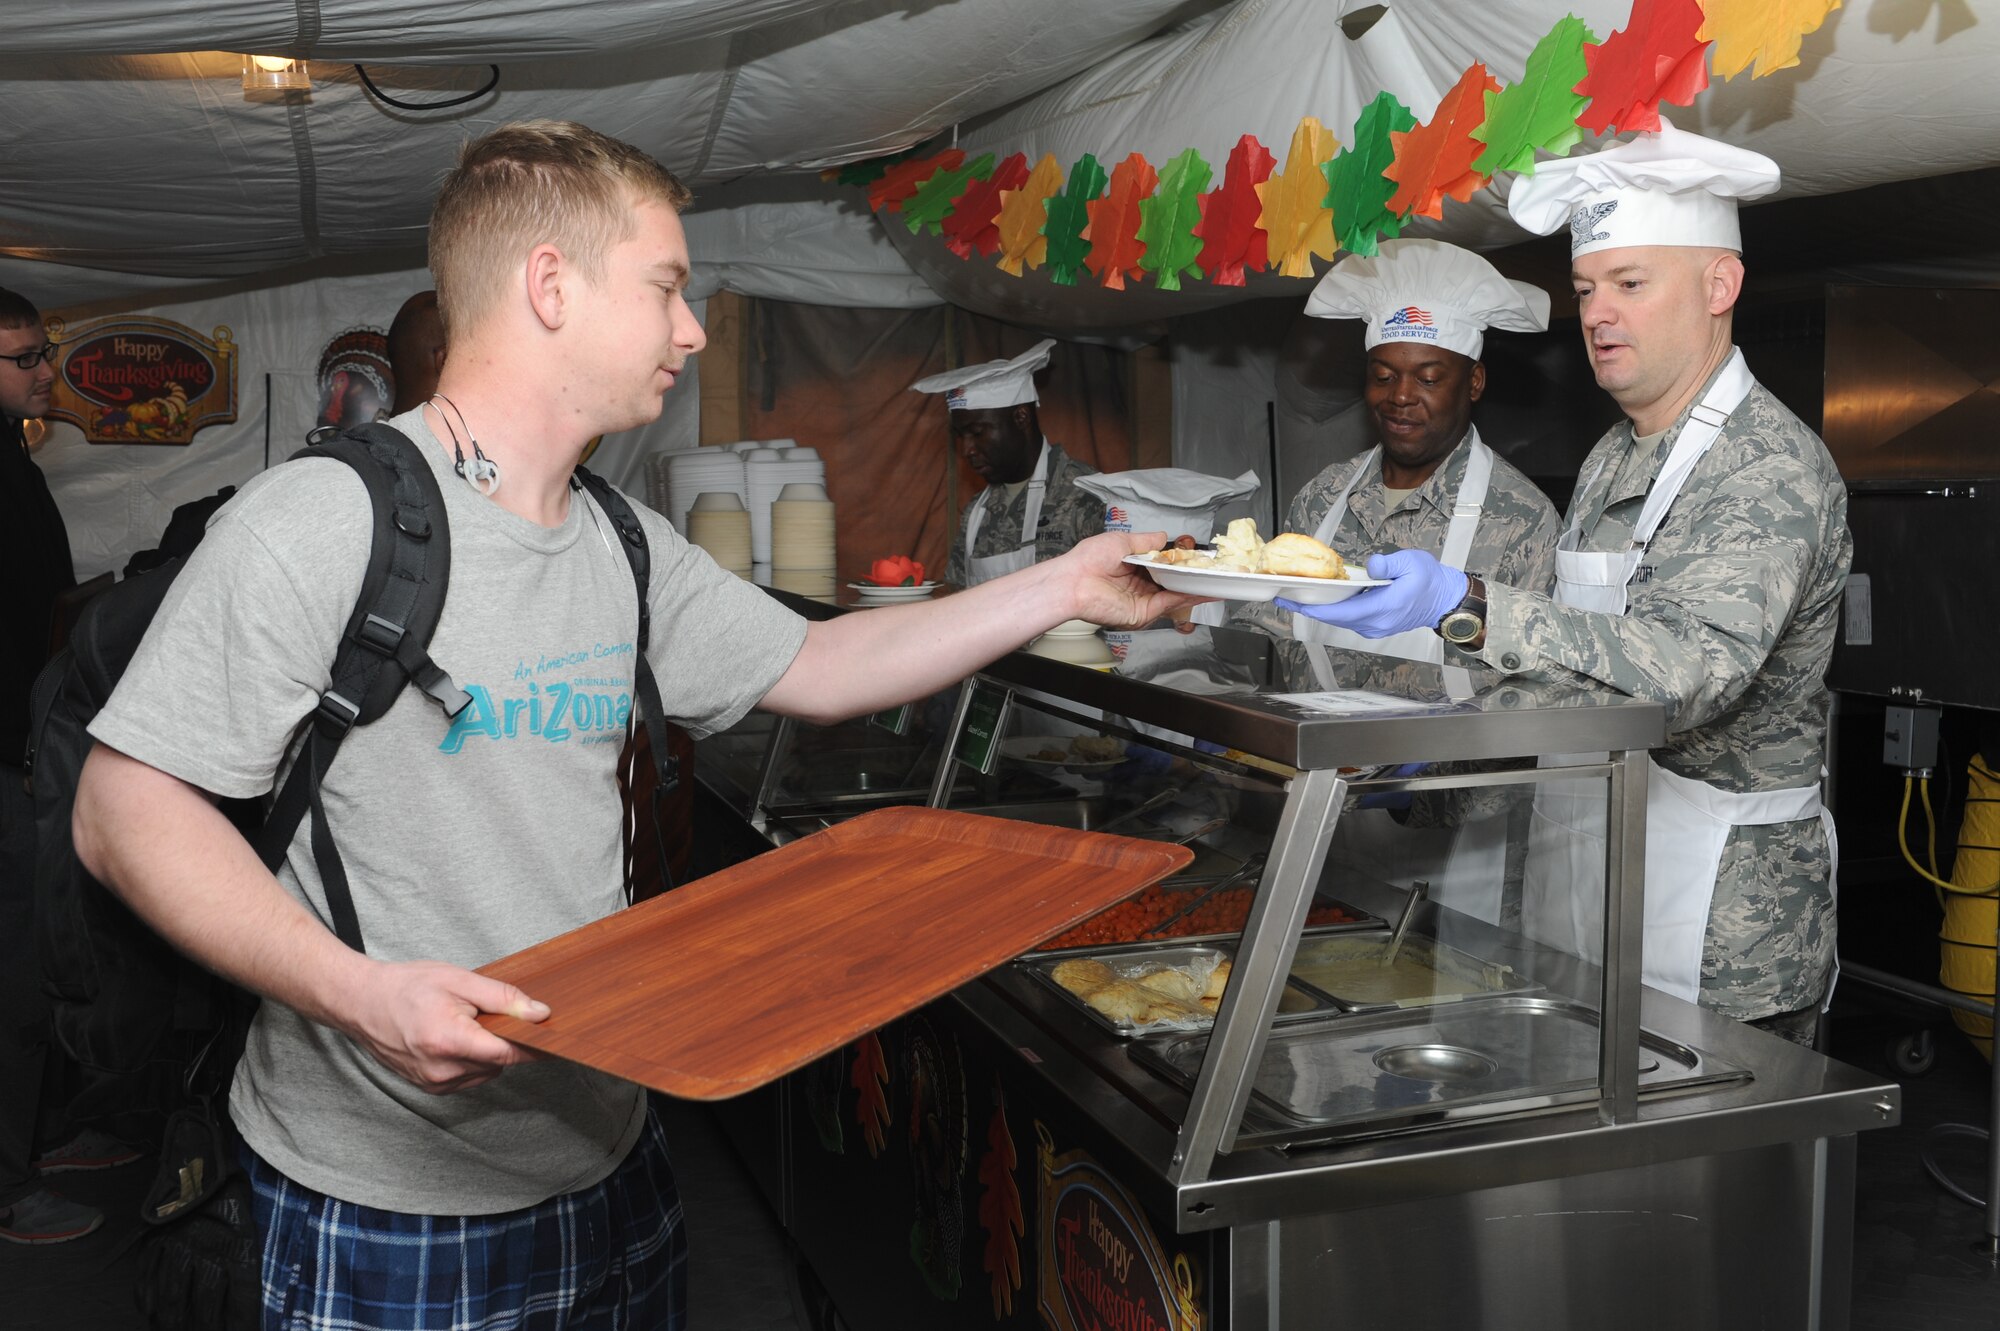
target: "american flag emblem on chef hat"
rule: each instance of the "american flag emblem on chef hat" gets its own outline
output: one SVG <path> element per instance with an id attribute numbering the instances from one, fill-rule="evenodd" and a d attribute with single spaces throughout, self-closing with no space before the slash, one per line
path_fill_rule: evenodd
<path id="1" fill-rule="evenodd" d="M 1398 310 L 1383 320 L 1383 327 L 1412 326 L 1430 327 L 1433 322 L 1431 314 L 1427 311 L 1413 305 Z"/>
<path id="2" fill-rule="evenodd" d="M 946 393 L 946 403 L 948 410 L 961 410 L 966 408 L 966 394 L 964 388 L 953 388 Z"/>

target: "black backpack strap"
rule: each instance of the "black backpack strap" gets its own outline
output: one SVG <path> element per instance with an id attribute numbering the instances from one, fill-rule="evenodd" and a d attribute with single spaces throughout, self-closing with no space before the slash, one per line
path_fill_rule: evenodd
<path id="1" fill-rule="evenodd" d="M 365 950 L 345 871 L 325 818 L 319 787 L 342 741 L 353 727 L 374 722 L 390 709 L 406 684 L 413 683 L 437 701 L 447 716 L 455 717 L 471 700 L 429 656 L 427 648 L 442 611 L 449 580 L 450 538 L 443 497 L 427 460 L 406 436 L 383 424 L 369 422 L 294 456 L 336 458 L 353 467 L 368 489 L 373 527 L 369 561 L 360 593 L 332 663 L 329 686 L 308 722 L 304 743 L 255 845 L 266 867 L 274 871 L 284 858 L 300 821 L 311 814 L 311 842 L 335 932 L 350 948 Z"/>
<path id="2" fill-rule="evenodd" d="M 653 793 L 651 816 L 660 853 L 659 858 L 664 889 L 674 887 L 661 818 L 661 803 L 679 787 L 679 763 L 668 745 L 664 729 L 666 715 L 647 651 L 650 638 L 650 553 L 643 527 L 627 501 L 606 482 L 579 463 L 574 472 L 575 482 L 588 492 L 616 528 L 635 581 L 638 600 L 638 626 L 636 647 L 635 684 L 641 718 L 648 734 L 657 778 Z"/>

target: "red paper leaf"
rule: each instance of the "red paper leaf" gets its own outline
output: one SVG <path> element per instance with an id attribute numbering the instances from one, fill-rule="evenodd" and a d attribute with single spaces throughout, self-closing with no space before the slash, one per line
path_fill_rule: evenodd
<path id="1" fill-rule="evenodd" d="M 1244 286 L 1246 270 L 1263 271 L 1267 266 L 1267 235 L 1256 225 L 1263 206 L 1255 188 L 1268 179 L 1276 165 L 1276 159 L 1252 134 L 1243 135 L 1227 159 L 1223 186 L 1199 197 L 1200 219 L 1193 232 L 1205 242 L 1196 263 L 1217 285 Z"/>
<path id="2" fill-rule="evenodd" d="M 1588 74 L 1573 90 L 1592 99 L 1576 122 L 1583 128 L 1599 134 L 1614 131 L 1659 131 L 1659 107 L 1662 100 L 1686 107 L 1708 84 L 1707 43 L 1697 36 L 1705 15 L 1697 0 L 1635 0 L 1626 28 L 1612 33 L 1603 43 L 1582 48 Z"/>
<path id="3" fill-rule="evenodd" d="M 1139 154 L 1134 152 L 1112 169 L 1107 195 L 1088 204 L 1089 221 L 1082 235 L 1091 245 L 1083 263 L 1109 289 L 1123 291 L 1126 277 L 1139 278 L 1145 246 L 1137 237 L 1142 218 L 1139 205 L 1157 186 L 1157 171 Z"/>
<path id="4" fill-rule="evenodd" d="M 1443 96 L 1429 121 L 1407 132 L 1390 131 L 1395 157 L 1382 174 L 1399 185 L 1386 207 L 1402 218 L 1414 215 L 1440 219 L 1445 195 L 1464 202 L 1490 179 L 1472 165 L 1484 147 L 1470 135 L 1485 119 L 1484 94 L 1499 91 L 1500 84 L 1477 61 L 1467 68 L 1456 85 Z"/>
<path id="5" fill-rule="evenodd" d="M 968 258 L 975 252 L 989 256 L 1001 247 L 997 219 L 1002 203 L 1002 192 L 1018 189 L 1026 182 L 1029 172 L 1024 153 L 1018 152 L 1001 161 L 989 178 L 972 182 L 956 202 L 953 211 L 943 220 L 942 231 L 948 247 L 961 258 Z"/>
<path id="6" fill-rule="evenodd" d="M 954 170 L 964 163 L 966 153 L 956 148 L 945 150 L 933 156 L 900 163 L 892 167 L 868 188 L 870 209 L 900 211 L 903 202 L 913 194 L 924 181 L 941 170 Z"/>

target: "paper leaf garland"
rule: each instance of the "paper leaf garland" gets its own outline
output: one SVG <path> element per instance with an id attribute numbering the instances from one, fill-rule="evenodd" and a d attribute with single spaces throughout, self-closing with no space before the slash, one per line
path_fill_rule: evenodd
<path id="1" fill-rule="evenodd" d="M 1471 134 L 1489 146 L 1475 161 L 1475 168 L 1490 176 L 1503 170 L 1532 174 L 1536 149 L 1563 155 L 1583 137 L 1575 121 L 1586 100 L 1573 91 L 1589 72 L 1582 55 L 1583 44 L 1596 40 L 1584 23 L 1573 15 L 1566 15 L 1532 50 L 1522 80 L 1500 92 L 1485 95 L 1486 123 Z"/>
<path id="2" fill-rule="evenodd" d="M 1145 247 L 1139 236 L 1142 201 L 1156 190 L 1159 173 L 1136 151 L 1114 167 L 1105 197 L 1088 202 L 1088 225 L 1082 236 L 1091 244 L 1083 264 L 1110 290 L 1123 290 L 1126 277 L 1138 278 Z"/>
<path id="3" fill-rule="evenodd" d="M 1290 144 L 1284 171 L 1255 186 L 1262 205 L 1258 223 L 1268 237 L 1268 256 L 1277 262 L 1282 276 L 1313 277 L 1312 256 L 1331 260 L 1335 249 L 1332 213 L 1322 204 L 1327 188 L 1321 165 L 1332 158 L 1339 144 L 1314 116 L 1301 119 Z"/>
<path id="4" fill-rule="evenodd" d="M 1753 79 L 1798 64 L 1802 37 L 1818 29 L 1832 10 L 1840 7 L 1841 0 L 1700 0 L 1707 17 L 1697 36 L 1714 42 L 1713 72 L 1727 80 L 1754 62 Z"/>
<path id="5" fill-rule="evenodd" d="M 857 187 L 871 185 L 895 166 L 911 159 L 915 152 L 915 147 L 898 153 L 852 162 L 840 167 L 821 172 L 821 178 L 846 186 Z"/>
<path id="6" fill-rule="evenodd" d="M 1047 241 L 1046 254 L 1051 279 L 1058 284 L 1074 285 L 1090 247 L 1083 235 L 1089 223 L 1088 206 L 1105 188 L 1107 176 L 1093 155 L 1085 153 L 1072 167 L 1065 192 L 1047 199 L 1044 232 Z"/>
<path id="7" fill-rule="evenodd" d="M 962 150 L 948 149 L 934 155 L 899 163 L 889 168 L 869 189 L 869 203 L 872 210 L 898 211 L 923 181 L 940 170 L 956 168 L 963 163 L 965 155 Z"/>
<path id="8" fill-rule="evenodd" d="M 1223 187 L 1199 196 L 1200 219 L 1193 232 L 1204 241 L 1196 262 L 1216 285 L 1244 286 L 1246 269 L 1261 271 L 1267 266 L 1267 236 L 1257 225 L 1261 204 L 1256 191 L 1275 167 L 1275 159 L 1252 134 L 1241 137 L 1226 163 Z"/>
<path id="9" fill-rule="evenodd" d="M 1441 219 L 1443 198 L 1449 196 L 1464 203 L 1491 178 L 1473 168 L 1473 162 L 1483 146 L 1470 135 L 1485 119 L 1484 94 L 1499 91 L 1499 83 L 1476 61 L 1442 98 L 1430 121 L 1406 132 L 1392 131 L 1389 136 L 1394 149 L 1394 160 L 1382 173 L 1399 186 L 1385 206 L 1398 217 L 1421 216 Z"/>
<path id="10" fill-rule="evenodd" d="M 1332 211 L 1335 236 L 1340 246 L 1357 255 L 1376 255 L 1378 238 L 1398 236 L 1402 220 L 1386 207 L 1398 185 L 1383 174 L 1394 158 L 1393 133 L 1410 131 L 1416 123 L 1414 115 L 1386 90 L 1364 107 L 1355 125 L 1352 145 L 1323 167 L 1327 185 L 1324 202 Z"/>
<path id="11" fill-rule="evenodd" d="M 1656 132 L 1660 129 L 1659 104 L 1663 100 L 1686 107 L 1708 85 L 1707 44 L 1696 36 L 1704 17 L 1697 0 L 1635 0 L 1626 29 L 1614 32 L 1601 45 L 1586 45 L 1582 50 L 1588 74 L 1574 89 L 1592 100 L 1577 121 L 1580 127 L 1597 134 L 1628 130 Z"/>
<path id="12" fill-rule="evenodd" d="M 1000 242 L 996 219 L 1001 205 L 1003 192 L 1017 188 L 1027 180 L 1028 170 L 1025 153 L 1015 153 L 999 163 L 988 177 L 970 184 L 956 202 L 949 216 L 943 219 L 942 230 L 948 247 L 960 258 L 968 258 L 975 252 L 985 256 L 998 250 Z"/>
<path id="13" fill-rule="evenodd" d="M 1157 189 L 1140 204 L 1141 222 L 1138 237 L 1145 247 L 1140 266 L 1154 273 L 1157 288 L 1178 291 L 1183 271 L 1200 280 L 1204 273 L 1196 262 L 1204 244 L 1195 233 L 1201 214 L 1199 196 L 1212 179 L 1212 169 L 1192 147 L 1173 158 L 1158 174 Z"/>
<path id="14" fill-rule="evenodd" d="M 995 156 L 990 152 L 961 167 L 941 170 L 925 180 L 903 205 L 904 222 L 913 235 L 927 225 L 933 234 L 941 233 L 943 220 L 952 210 L 957 199 L 973 180 L 983 180 L 995 170 Z"/>
<path id="15" fill-rule="evenodd" d="M 1000 253 L 998 265 L 1001 270 L 1018 277 L 1025 266 L 1038 269 L 1045 261 L 1048 242 L 1042 233 L 1047 220 L 1047 201 L 1063 185 L 1062 169 L 1053 154 L 1045 154 L 1019 189 L 1003 189 L 997 223 Z"/>

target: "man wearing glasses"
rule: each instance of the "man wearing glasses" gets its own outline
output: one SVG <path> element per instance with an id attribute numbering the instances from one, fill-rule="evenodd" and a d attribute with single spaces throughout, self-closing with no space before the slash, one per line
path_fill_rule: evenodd
<path id="1" fill-rule="evenodd" d="M 45 1039 L 26 1024 L 45 1012 L 39 992 L 32 923 L 33 819 L 23 775 L 31 686 L 46 657 L 54 597 L 75 583 L 66 529 L 40 470 L 24 447 L 23 423 L 47 412 L 55 373 L 55 347 L 47 341 L 37 307 L 15 292 L 0 288 L 0 562 L 0 743 L 0 1012 L 8 1015 L 0 1023 L 0 1241 L 48 1244 L 82 1236 L 101 1224 L 101 1213 L 45 1187 L 42 1174 L 125 1162 L 137 1154 L 92 1132 L 66 1141 L 50 1110 L 64 1098 L 57 1063 Z"/>

